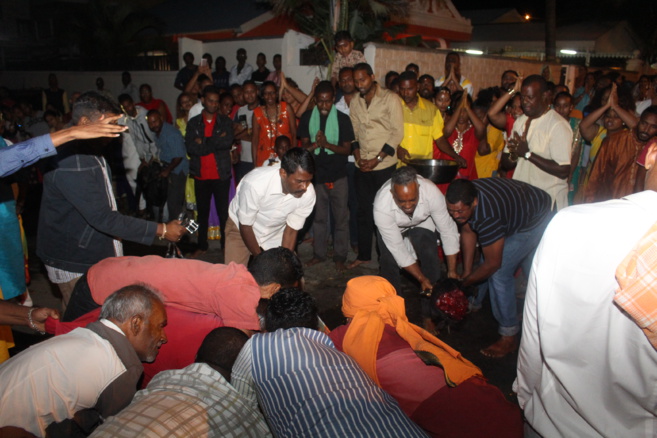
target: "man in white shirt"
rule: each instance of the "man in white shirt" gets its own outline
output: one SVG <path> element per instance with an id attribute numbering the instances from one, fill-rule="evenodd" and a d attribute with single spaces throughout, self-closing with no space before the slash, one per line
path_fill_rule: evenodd
<path id="1" fill-rule="evenodd" d="M 457 278 L 456 265 L 459 248 L 459 235 L 456 224 L 451 218 L 446 208 L 445 198 L 435 185 L 417 174 L 413 167 L 405 166 L 395 170 L 390 180 L 385 183 L 376 195 L 374 203 L 374 220 L 377 227 L 377 238 L 380 251 L 380 275 L 388 280 L 400 292 L 400 268 L 404 269 L 420 283 L 422 291 L 431 291 L 441 273 L 437 241 L 439 233 L 447 261 L 449 278 Z"/>
<path id="2" fill-rule="evenodd" d="M 36 345 L 0 365 L 0 427 L 0 436 L 4 436 L 5 428 L 21 428 L 38 436 L 77 436 L 81 433 L 88 435 L 103 419 L 116 414 L 129 404 L 136 390 L 137 383 L 143 372 L 142 362 L 154 362 L 161 345 L 168 340 L 164 331 L 167 321 L 165 308 L 158 293 L 144 285 L 131 285 L 116 291 L 103 304 L 99 320 L 65 335 L 58 336 Z"/>
<path id="3" fill-rule="evenodd" d="M 552 199 L 552 206 L 558 210 L 568 205 L 568 186 L 567 179 L 570 173 L 570 167 L 572 143 L 572 130 L 568 122 L 550 107 L 550 100 L 545 79 L 539 75 L 531 75 L 523 80 L 521 90 L 522 109 L 524 114 L 515 121 L 512 135 L 504 152 L 502 166 L 508 170 L 515 168 L 513 179 L 530 184 L 547 192 Z"/>
<path id="4" fill-rule="evenodd" d="M 245 81 L 250 79 L 253 72 L 253 68 L 250 64 L 246 64 L 247 54 L 245 49 L 241 48 L 237 50 L 236 59 L 239 62 L 230 69 L 229 85 L 237 84 L 242 85 Z"/>
<path id="5" fill-rule="evenodd" d="M 235 196 L 229 205 L 229 219 L 226 225 L 225 263 L 235 262 L 246 265 L 251 255 L 255 256 L 264 250 L 280 246 L 294 251 L 298 232 L 311 212 L 315 203 L 315 193 L 312 183 L 315 167 L 312 155 L 306 150 L 296 147 L 286 152 L 282 159 L 281 168 L 266 166 L 257 168 L 247 174 L 240 183 Z"/>
<path id="6" fill-rule="evenodd" d="M 548 227 L 534 258 L 526 295 L 521 343 L 518 361 L 518 376 L 515 387 L 520 405 L 527 421 L 536 432 L 545 437 L 657 437 L 657 417 L 655 413 L 657 380 L 657 352 L 639 326 L 613 302 L 618 286 L 615 276 L 617 267 L 657 220 L 657 174 L 655 167 L 657 144 L 653 144 L 646 157 L 646 191 L 628 196 L 622 199 L 570 207 L 556 215 Z"/>

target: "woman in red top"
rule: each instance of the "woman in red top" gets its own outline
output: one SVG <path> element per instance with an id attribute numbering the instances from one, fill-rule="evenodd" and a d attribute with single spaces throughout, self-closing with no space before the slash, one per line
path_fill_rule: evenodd
<path id="1" fill-rule="evenodd" d="M 165 119 L 168 124 L 173 124 L 173 118 L 171 113 L 167 105 L 163 100 L 159 99 L 153 98 L 152 93 L 152 87 L 148 84 L 142 84 L 139 89 L 141 101 L 138 105 L 150 111 L 151 110 L 155 109 L 159 111 L 163 119 Z"/>
<path id="2" fill-rule="evenodd" d="M 446 122 L 443 132 L 454 152 L 464 159 L 466 163 L 466 167 L 460 168 L 457 178 L 462 178 L 470 180 L 477 178 L 475 162 L 475 156 L 478 151 L 481 156 L 490 153 L 490 147 L 486 140 L 486 129 L 484 124 L 476 115 L 471 108 L 472 103 L 472 99 L 467 93 L 457 92 L 453 94 L 451 107 L 453 111 L 452 117 Z M 444 159 L 449 160 L 453 158 L 442 152 L 440 159 Z"/>
<path id="3" fill-rule="evenodd" d="M 293 145 L 296 141 L 296 118 L 286 103 L 278 101 L 278 93 L 276 85 L 272 81 L 268 81 L 263 84 L 262 97 L 266 105 L 257 107 L 253 113 L 252 152 L 255 167 L 262 166 L 265 161 L 272 157 L 276 156 L 274 147 L 276 138 L 282 135 L 288 136 Z"/>

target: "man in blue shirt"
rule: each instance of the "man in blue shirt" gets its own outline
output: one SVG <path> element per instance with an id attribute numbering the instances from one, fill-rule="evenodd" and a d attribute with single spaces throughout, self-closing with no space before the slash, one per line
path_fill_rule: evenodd
<path id="1" fill-rule="evenodd" d="M 177 218 L 181 211 L 185 200 L 185 189 L 187 177 L 189 173 L 189 163 L 186 153 L 185 143 L 181 133 L 170 124 L 163 121 L 161 115 L 158 110 L 150 110 L 147 115 L 148 126 L 156 135 L 155 143 L 159 151 L 159 159 L 165 166 L 159 177 L 168 179 L 167 205 L 169 217 L 169 221 Z"/>

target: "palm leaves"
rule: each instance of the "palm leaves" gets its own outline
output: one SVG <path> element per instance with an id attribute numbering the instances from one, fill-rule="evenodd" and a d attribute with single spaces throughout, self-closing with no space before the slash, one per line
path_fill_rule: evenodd
<path id="1" fill-rule="evenodd" d="M 348 30 L 356 41 L 357 46 L 369 40 L 379 37 L 384 31 L 383 22 L 390 16 L 402 17 L 408 15 L 409 5 L 408 0 L 269 0 L 275 14 L 291 17 L 302 32 L 313 36 L 319 40 L 316 44 L 321 44 L 325 50 L 331 63 L 333 59 L 333 35 L 339 30 Z"/>

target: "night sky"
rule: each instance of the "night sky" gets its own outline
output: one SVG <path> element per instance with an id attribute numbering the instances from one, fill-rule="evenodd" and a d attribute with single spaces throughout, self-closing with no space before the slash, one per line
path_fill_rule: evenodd
<path id="1" fill-rule="evenodd" d="M 631 24 L 635 32 L 647 43 L 657 46 L 657 31 L 655 27 L 657 20 L 657 1 L 651 0 L 598 0 L 594 2 L 590 0 L 556 0 L 556 6 L 557 26 L 570 24 L 585 21 L 599 21 L 603 20 L 616 21 L 625 19 Z M 451 0 L 459 11 L 478 9 L 515 8 L 522 14 L 528 13 L 538 21 L 545 21 L 545 0 L 526 0 L 522 2 L 514 2 L 506 0 Z"/>

